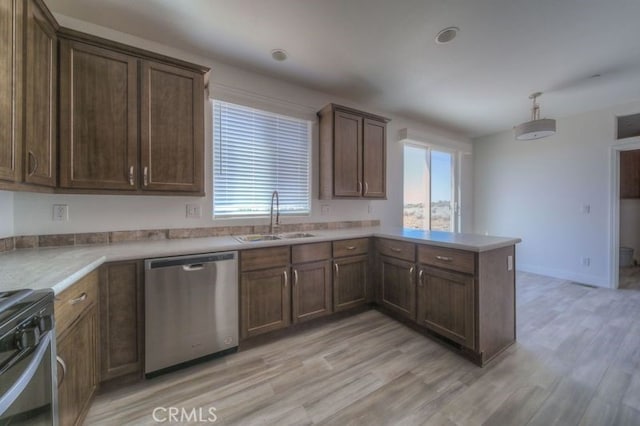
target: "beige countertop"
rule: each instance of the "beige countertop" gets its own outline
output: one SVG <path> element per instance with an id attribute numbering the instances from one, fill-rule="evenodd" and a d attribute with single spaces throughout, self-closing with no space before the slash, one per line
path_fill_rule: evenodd
<path id="1" fill-rule="evenodd" d="M 310 231 L 315 237 L 259 242 L 243 243 L 231 236 L 134 242 L 120 243 L 116 244 L 18 250 L 0 254 L 0 291 L 29 288 L 34 289 L 52 288 L 56 295 L 82 277 L 106 262 L 224 251 L 241 250 L 253 248 L 317 242 L 374 236 L 478 252 L 486 251 L 519 243 L 522 239 L 433 231 L 424 231 L 396 228 L 376 228 L 355 228 L 351 229 Z"/>

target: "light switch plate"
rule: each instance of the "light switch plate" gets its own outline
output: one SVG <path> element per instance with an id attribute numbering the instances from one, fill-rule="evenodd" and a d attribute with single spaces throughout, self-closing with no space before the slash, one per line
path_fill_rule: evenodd
<path id="1" fill-rule="evenodd" d="M 200 218 L 202 214 L 201 210 L 201 206 L 198 204 L 187 204 L 186 207 L 186 217 L 189 218 Z"/>

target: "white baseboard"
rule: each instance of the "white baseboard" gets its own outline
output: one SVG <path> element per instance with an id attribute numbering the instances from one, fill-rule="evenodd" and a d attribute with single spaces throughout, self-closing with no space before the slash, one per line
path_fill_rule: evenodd
<path id="1" fill-rule="evenodd" d="M 573 281 L 579 283 L 591 285 L 606 288 L 612 288 L 608 278 L 585 274 L 578 273 L 571 271 L 543 267 L 535 265 L 523 264 L 517 264 L 517 270 L 562 279 Z"/>

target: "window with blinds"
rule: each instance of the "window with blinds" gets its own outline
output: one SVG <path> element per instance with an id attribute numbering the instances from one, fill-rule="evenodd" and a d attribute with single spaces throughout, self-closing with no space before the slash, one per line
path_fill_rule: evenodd
<path id="1" fill-rule="evenodd" d="M 213 100 L 213 120 L 214 148 L 213 152 L 214 186 L 214 217 L 248 216 L 263 216 L 269 214 L 271 197 L 274 190 L 279 191 L 280 215 L 305 215 L 310 213 L 310 136 L 311 122 L 221 101 Z"/>

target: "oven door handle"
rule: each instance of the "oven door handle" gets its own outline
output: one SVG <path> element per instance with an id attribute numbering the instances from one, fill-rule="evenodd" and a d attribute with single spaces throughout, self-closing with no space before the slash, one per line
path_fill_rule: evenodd
<path id="1" fill-rule="evenodd" d="M 0 414 L 4 413 L 24 391 L 35 375 L 52 342 L 52 332 L 48 331 L 41 339 L 38 345 L 33 353 L 33 357 L 21 375 L 14 382 L 4 394 L 0 396 Z M 16 358 L 22 355 L 23 351 L 21 351 L 13 357 Z M 8 367 L 2 371 L 8 370 Z M 17 361 L 11 364 L 14 365 Z"/>

